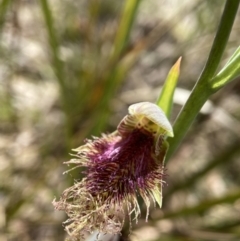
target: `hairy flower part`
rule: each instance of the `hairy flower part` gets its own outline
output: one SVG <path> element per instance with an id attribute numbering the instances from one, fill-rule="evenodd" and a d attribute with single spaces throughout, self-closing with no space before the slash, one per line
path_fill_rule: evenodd
<path id="1" fill-rule="evenodd" d="M 84 173 L 86 176 L 80 181 L 76 181 L 74 185 L 64 191 L 59 201 L 53 201 L 55 208 L 66 212 L 69 218 L 65 223 L 65 228 L 71 237 L 77 240 L 81 240 L 86 232 L 90 233 L 96 230 L 102 233 L 108 233 L 115 234 L 120 233 L 127 215 L 129 216 L 130 224 L 133 219 L 137 221 L 140 214 L 140 208 L 137 200 L 137 196 L 141 196 L 145 203 L 147 208 L 147 212 L 146 221 L 148 216 L 151 200 L 158 203 L 160 207 L 162 203 L 163 167 L 167 147 L 166 136 L 173 136 L 172 128 L 164 114 L 158 106 L 154 104 L 146 102 L 142 102 L 129 107 L 129 115 L 125 116 L 119 125 L 116 132 L 91 140 L 87 140 L 86 144 L 76 149 L 75 158 L 65 163 L 70 164 L 76 164 L 74 168 L 81 167 L 86 167 Z"/>

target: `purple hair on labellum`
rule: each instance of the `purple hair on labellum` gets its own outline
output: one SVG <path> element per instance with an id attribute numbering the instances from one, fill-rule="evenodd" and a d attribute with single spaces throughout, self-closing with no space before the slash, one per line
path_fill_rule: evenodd
<path id="1" fill-rule="evenodd" d="M 142 102 L 130 106 L 128 115 L 124 117 L 118 126 L 117 131 L 108 135 L 104 134 L 99 138 L 93 138 L 93 140 L 87 140 L 86 144 L 74 150 L 76 158 L 65 163 L 70 164 L 75 164 L 75 167 L 86 167 L 85 176 L 81 181 L 77 181 L 74 185 L 64 191 L 59 201 L 53 201 L 55 208 L 66 212 L 69 218 L 65 223 L 65 228 L 72 238 L 82 237 L 85 232 L 92 232 L 96 230 L 103 233 L 120 233 L 127 213 L 131 222 L 133 212 L 134 214 L 134 219 L 138 220 L 140 212 L 137 196 L 140 195 L 143 199 L 147 207 L 147 213 L 146 220 L 148 215 L 151 201 L 157 202 L 160 207 L 162 203 L 162 192 L 164 164 L 164 160 L 167 148 L 167 144 L 166 140 L 167 136 L 173 136 L 172 128 L 164 113 L 157 105 L 147 102 Z"/>

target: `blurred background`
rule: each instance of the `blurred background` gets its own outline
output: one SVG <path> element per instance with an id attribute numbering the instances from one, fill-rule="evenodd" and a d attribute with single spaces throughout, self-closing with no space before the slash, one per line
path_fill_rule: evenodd
<path id="1" fill-rule="evenodd" d="M 79 178 L 79 171 L 66 175 L 61 174 L 69 168 L 62 163 L 70 159 L 70 150 L 83 144 L 85 138 L 105 132 L 112 132 L 126 113 L 128 105 L 142 101 L 155 102 L 169 70 L 179 57 L 183 57 L 179 82 L 174 101 L 174 106 L 171 122 L 173 122 L 195 83 L 206 61 L 221 15 L 225 1 L 221 0 L 181 0 L 141 0 L 124 1 L 102 0 L 41 0 L 37 1 L 25 0 L 0 0 L 0 237 L 0 241 L 64 240 L 66 235 L 61 222 L 67 219 L 65 214 L 54 209 L 51 203 L 54 198 L 59 198 L 63 190 L 73 183 L 74 178 Z M 135 241 L 193 241 L 197 240 L 228 241 L 240 240 L 240 82 L 238 78 L 214 95 L 204 107 L 178 150 L 167 164 L 167 184 L 164 188 L 163 209 L 153 208 L 150 213 L 149 222 L 145 222 L 144 205 L 142 219 L 134 227 L 129 239 Z M 238 13 L 221 65 L 223 65 L 239 45 L 240 33 L 240 17 Z"/>

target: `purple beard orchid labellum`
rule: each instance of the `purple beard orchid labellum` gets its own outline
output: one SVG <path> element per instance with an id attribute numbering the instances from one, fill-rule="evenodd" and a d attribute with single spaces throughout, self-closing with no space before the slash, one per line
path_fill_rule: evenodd
<path id="1" fill-rule="evenodd" d="M 96 230 L 103 233 L 107 233 L 116 234 L 121 232 L 126 215 L 128 213 L 130 223 L 133 217 L 137 222 L 140 212 L 140 208 L 137 200 L 137 196 L 141 196 L 147 207 L 147 221 L 151 200 L 156 203 L 161 207 L 162 203 L 162 186 L 164 182 L 163 178 L 164 160 L 168 145 L 166 139 L 168 136 L 173 137 L 173 132 L 172 127 L 162 110 L 155 104 L 147 102 L 141 102 L 130 106 L 128 115 L 124 117 L 118 126 L 117 131 L 109 135 L 104 134 L 99 138 L 93 138 L 93 140 L 87 140 L 86 144 L 76 149 L 75 159 L 70 160 L 65 164 L 76 164 L 74 168 L 81 167 L 86 167 L 85 176 L 80 182 L 76 181 L 74 185 L 64 191 L 59 201 L 53 201 L 53 204 L 57 210 L 62 210 L 66 212 L 69 218 L 64 224 L 66 230 L 73 239 L 77 240 L 81 239 L 86 232 L 90 233 Z"/>

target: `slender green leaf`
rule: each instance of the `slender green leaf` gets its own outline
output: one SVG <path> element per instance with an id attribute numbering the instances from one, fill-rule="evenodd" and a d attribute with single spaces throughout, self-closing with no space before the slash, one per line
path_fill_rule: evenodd
<path id="1" fill-rule="evenodd" d="M 168 118 L 170 117 L 173 103 L 173 99 L 174 93 L 177 83 L 179 77 L 180 69 L 181 57 L 180 57 L 170 70 L 168 74 L 167 78 L 165 82 L 162 90 L 159 96 L 157 101 L 157 105 L 163 110 Z"/>
<path id="2" fill-rule="evenodd" d="M 240 46 L 235 52 L 228 62 L 224 67 L 212 80 L 212 88 L 215 92 L 216 91 L 221 88 L 225 85 L 233 80 L 240 75 Z"/>
<path id="3" fill-rule="evenodd" d="M 239 46 L 230 58 L 226 64 L 226 65 L 232 61 L 237 55 L 240 55 L 240 46 Z"/>

